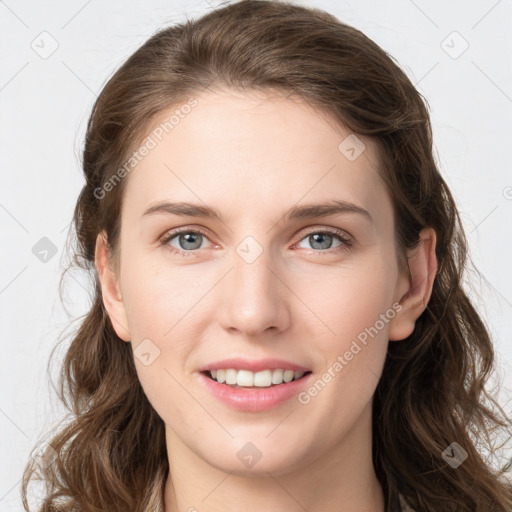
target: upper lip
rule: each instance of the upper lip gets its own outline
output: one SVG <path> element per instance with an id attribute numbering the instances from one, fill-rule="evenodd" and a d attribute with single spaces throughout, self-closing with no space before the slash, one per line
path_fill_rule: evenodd
<path id="1" fill-rule="evenodd" d="M 309 368 L 287 361 L 281 359 L 269 358 L 254 360 L 239 358 L 229 358 L 210 363 L 197 370 L 201 372 L 209 370 L 225 369 L 248 370 L 254 372 L 262 371 L 268 369 L 278 369 L 300 371 L 306 372 L 310 371 Z"/>

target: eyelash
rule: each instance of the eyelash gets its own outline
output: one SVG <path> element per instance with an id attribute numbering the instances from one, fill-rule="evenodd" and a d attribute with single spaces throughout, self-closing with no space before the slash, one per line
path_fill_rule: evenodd
<path id="1" fill-rule="evenodd" d="M 342 231 L 334 229 L 324 229 L 322 230 L 318 229 L 312 229 L 305 233 L 303 237 L 299 241 L 299 243 L 308 236 L 314 234 L 325 234 L 334 235 L 343 244 L 334 249 L 320 250 L 310 249 L 313 253 L 330 255 L 350 249 L 353 243 L 351 239 L 346 236 Z M 204 237 L 208 238 L 207 233 L 200 229 L 178 228 L 166 233 L 160 240 L 160 244 L 170 251 L 171 253 L 187 257 L 195 256 L 198 250 L 183 251 L 167 244 L 178 235 L 184 233 L 202 234 Z"/>

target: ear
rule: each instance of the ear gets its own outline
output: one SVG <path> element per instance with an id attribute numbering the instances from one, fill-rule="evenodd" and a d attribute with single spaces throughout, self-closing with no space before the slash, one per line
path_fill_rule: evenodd
<path id="1" fill-rule="evenodd" d="M 101 284 L 102 296 L 103 303 L 118 337 L 125 341 L 131 341 L 131 336 L 128 327 L 127 316 L 125 307 L 122 296 L 118 277 L 111 266 L 110 257 L 106 233 L 103 231 L 97 235 L 95 250 L 95 263 Z"/>
<path id="2" fill-rule="evenodd" d="M 434 281 L 438 266 L 435 250 L 436 246 L 436 234 L 433 228 L 424 228 L 419 235 L 420 240 L 418 246 L 407 253 L 409 273 L 405 272 L 400 278 L 401 282 L 397 288 L 399 300 L 401 307 L 389 324 L 389 340 L 394 341 L 405 339 L 414 331 L 416 321 L 426 308 L 431 295 Z"/>

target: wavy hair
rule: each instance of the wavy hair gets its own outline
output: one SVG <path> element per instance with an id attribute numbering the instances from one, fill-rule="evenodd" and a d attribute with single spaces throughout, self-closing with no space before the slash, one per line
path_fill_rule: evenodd
<path id="1" fill-rule="evenodd" d="M 111 76 L 95 102 L 88 122 L 82 161 L 85 183 L 77 200 L 73 220 L 75 240 L 72 264 L 86 271 L 94 283 L 94 298 L 67 350 L 61 370 L 59 396 L 69 410 L 70 420 L 55 431 L 44 454 L 52 459 L 45 465 L 30 460 L 23 473 L 22 496 L 26 511 L 29 482 L 37 476 L 47 485 L 40 511 L 164 512 L 163 489 L 169 473 L 163 422 L 147 400 L 136 374 L 131 345 L 118 338 L 104 306 L 94 259 L 97 234 L 105 229 L 113 262 L 118 256 L 121 202 L 127 178 L 107 188 L 138 145 L 157 116 L 174 105 L 183 104 L 196 93 L 217 88 L 274 91 L 297 95 L 357 134 L 372 137 L 378 146 L 381 173 L 394 206 L 396 254 L 403 265 L 406 250 L 415 246 L 421 228 L 432 227 L 436 231 L 438 268 L 429 305 L 418 319 L 413 333 L 403 341 L 390 343 L 382 375 L 376 389 L 373 404 L 373 464 L 385 495 L 387 512 L 397 511 L 400 495 L 416 512 L 511 512 L 512 488 L 501 470 L 493 469 L 489 456 L 497 454 L 497 435 L 510 436 L 511 421 L 485 386 L 495 367 L 495 356 L 488 329 L 463 288 L 463 277 L 468 265 L 467 244 L 455 202 L 434 161 L 428 104 L 393 58 L 361 32 L 322 10 L 276 1 L 242 0 L 156 32 Z M 455 440 L 469 455 L 456 470 L 444 460 L 442 452 Z"/>

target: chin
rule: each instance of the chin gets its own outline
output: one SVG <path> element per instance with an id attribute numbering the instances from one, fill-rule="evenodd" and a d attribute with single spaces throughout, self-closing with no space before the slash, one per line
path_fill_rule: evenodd
<path id="1" fill-rule="evenodd" d="M 214 467 L 224 472 L 243 477 L 251 476 L 256 477 L 268 477 L 268 472 L 274 476 L 287 474 L 293 471 L 306 454 L 300 451 L 300 444 L 297 448 L 281 445 L 281 451 L 268 439 L 250 441 L 248 437 L 244 437 L 243 441 L 239 438 L 234 440 L 232 447 L 223 447 L 219 444 L 212 444 L 217 447 L 218 452 L 210 452 L 203 457 L 205 461 Z"/>

